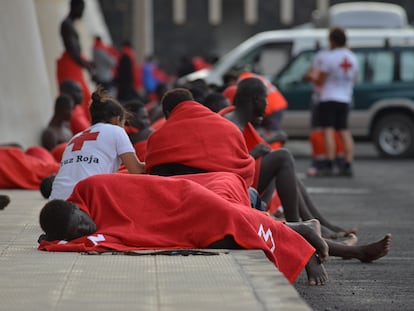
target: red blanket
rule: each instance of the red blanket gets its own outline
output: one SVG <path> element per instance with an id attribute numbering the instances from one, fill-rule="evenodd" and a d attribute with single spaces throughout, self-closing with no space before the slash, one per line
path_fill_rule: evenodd
<path id="1" fill-rule="evenodd" d="M 236 126 L 227 120 L 198 103 L 193 101 L 186 101 L 178 105 L 172 112 L 165 124 L 160 128 L 150 135 L 147 141 L 146 167 L 149 172 L 152 167 L 157 165 L 171 163 L 179 163 L 188 166 L 201 169 L 207 172 L 232 172 L 237 174 L 243 178 L 249 186 L 253 182 L 254 170 L 254 160 L 248 153 L 242 134 Z"/>
<path id="2" fill-rule="evenodd" d="M 64 241 L 42 242 L 38 250 L 57 251 L 90 251 L 156 249 L 173 249 L 204 248 L 227 235 L 232 235 L 237 243 L 245 249 L 262 249 L 268 257 L 292 283 L 308 261 L 314 250 L 302 237 L 282 223 L 257 210 L 250 208 L 245 182 L 238 176 L 230 173 L 208 173 L 170 177 L 145 175 L 115 174 L 102 174 L 89 177 L 79 182 L 68 200 L 78 205 L 95 220 L 98 229 L 95 234 L 68 242 Z"/>
<path id="3" fill-rule="evenodd" d="M 91 123 L 88 118 L 89 113 L 88 111 L 88 115 L 85 111 L 84 106 L 83 106 L 79 104 L 74 107 L 70 121 L 70 127 L 73 134 L 74 135 L 90 127 Z"/>
<path id="4" fill-rule="evenodd" d="M 141 161 L 145 161 L 146 157 L 147 141 L 145 140 L 146 141 L 141 141 L 136 143 L 133 145 L 136 153 L 138 157 Z"/>
<path id="5" fill-rule="evenodd" d="M 78 64 L 75 61 L 72 57 L 68 52 L 64 52 L 61 56 L 57 61 L 57 79 L 59 84 L 68 79 L 76 81 L 81 84 L 83 95 L 83 101 L 82 106 L 84 110 L 86 117 L 90 120 L 89 105 L 91 99 L 91 95 L 90 90 L 88 84 L 84 75 L 83 68 Z"/>
<path id="6" fill-rule="evenodd" d="M 19 148 L 13 147 L 0 147 L 0 189 L 28 189 L 33 190 L 38 189 L 42 180 L 49 175 L 57 173 L 60 164 L 54 160 L 52 155 L 46 150 L 40 147 L 33 148 L 29 148 L 26 153 Z"/>

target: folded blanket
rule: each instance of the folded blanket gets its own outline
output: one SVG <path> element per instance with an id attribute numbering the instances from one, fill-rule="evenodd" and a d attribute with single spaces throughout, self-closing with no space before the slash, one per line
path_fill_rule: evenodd
<path id="1" fill-rule="evenodd" d="M 262 249 L 270 260 L 274 263 L 290 282 L 294 281 L 314 252 L 314 248 L 299 235 L 284 224 L 255 209 L 251 209 L 245 182 L 240 176 L 230 173 L 207 173 L 181 176 L 167 177 L 144 175 L 116 174 L 101 174 L 89 177 L 78 183 L 68 201 L 73 202 L 93 218 L 98 228 L 95 234 L 70 241 L 42 241 L 38 250 L 57 251 L 101 251 L 116 250 L 121 251 L 145 249 L 175 249 L 204 248 L 228 235 L 233 236 L 237 244 L 246 249 Z"/>
<path id="2" fill-rule="evenodd" d="M 147 141 L 147 153 L 145 158 L 147 170 L 150 172 L 152 167 L 163 164 L 174 163 L 179 163 L 191 167 L 200 169 L 207 172 L 232 172 L 239 175 L 246 181 L 247 185 L 251 185 L 253 181 L 254 171 L 254 159 L 249 155 L 241 132 L 234 124 L 215 113 L 198 103 L 193 101 L 186 101 L 176 106 L 163 126 L 150 135 Z"/>

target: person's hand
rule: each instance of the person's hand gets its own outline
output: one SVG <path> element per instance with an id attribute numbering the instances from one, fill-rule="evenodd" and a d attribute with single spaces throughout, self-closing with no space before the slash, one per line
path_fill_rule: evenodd
<path id="1" fill-rule="evenodd" d="M 257 144 L 250 152 L 251 156 L 256 159 L 257 158 L 267 154 L 271 152 L 271 149 L 267 146 L 263 144 Z"/>
<path id="2" fill-rule="evenodd" d="M 286 142 L 288 138 L 287 134 L 283 131 L 282 130 L 279 130 L 275 131 L 269 131 L 264 133 L 263 136 L 263 137 L 267 143 L 271 144 L 277 142 L 279 142 L 283 144 L 286 143 Z"/>
<path id="3" fill-rule="evenodd" d="M 140 165 L 142 170 L 141 174 L 146 174 L 146 163 L 145 162 L 141 162 L 140 160 Z"/>
<path id="4" fill-rule="evenodd" d="M 92 78 L 95 77 L 96 74 L 95 73 L 96 69 L 95 71 L 95 64 L 93 62 L 89 61 L 84 60 L 86 61 L 83 62 L 83 66 L 88 72 Z"/>

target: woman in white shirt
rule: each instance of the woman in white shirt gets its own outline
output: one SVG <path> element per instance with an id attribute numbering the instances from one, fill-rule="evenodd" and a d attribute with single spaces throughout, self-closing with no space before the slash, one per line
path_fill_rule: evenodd
<path id="1" fill-rule="evenodd" d="M 53 182 L 51 194 L 49 199 L 61 199 L 65 200 L 71 193 L 76 183 L 86 177 L 97 174 L 117 172 L 122 162 L 130 173 L 144 173 L 145 169 L 145 163 L 141 162 L 137 157 L 134 149 L 123 127 L 126 113 L 122 105 L 115 99 L 102 89 L 98 88 L 92 95 L 92 102 L 89 108 L 91 116 L 92 126 L 85 130 L 75 135 L 69 142 L 63 154 L 60 168 Z"/>

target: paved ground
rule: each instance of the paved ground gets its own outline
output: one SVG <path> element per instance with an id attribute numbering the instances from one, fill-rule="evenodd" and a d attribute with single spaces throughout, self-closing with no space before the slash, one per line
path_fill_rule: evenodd
<path id="1" fill-rule="evenodd" d="M 359 239 L 363 243 L 371 242 L 379 239 L 389 232 L 393 235 L 391 250 L 387 256 L 371 264 L 363 264 L 356 260 L 343 260 L 339 258 L 331 258 L 326 267 L 330 277 L 329 283 L 323 287 L 311 287 L 304 285 L 305 279 L 303 274 L 294 286 L 314 310 L 414 310 L 414 202 L 414 159 L 394 161 L 379 159 L 371 145 L 358 143 L 356 151 L 355 177 L 351 179 L 345 178 L 308 178 L 304 181 L 319 207 L 328 218 L 349 228 L 357 226 Z M 309 164 L 307 145 L 299 142 L 288 144 L 296 155 L 298 171 L 304 172 Z"/>
<path id="2" fill-rule="evenodd" d="M 45 201 L 37 191 L 0 191 L 11 195 L 12 203 L 0 213 L 0 310 L 121 310 L 125 309 L 152 310 L 309 310 L 309 306 L 314 310 L 414 310 L 414 237 L 414 215 L 412 211 L 414 199 L 414 160 L 402 161 L 383 161 L 378 159 L 370 146 L 360 145 L 357 150 L 356 175 L 354 179 L 340 178 L 305 179 L 305 183 L 320 209 L 333 221 L 346 227 L 357 226 L 359 239 L 363 243 L 380 239 L 388 232 L 393 233 L 393 242 L 390 254 L 373 264 L 362 264 L 355 260 L 330 259 L 326 266 L 331 281 L 324 287 L 307 287 L 305 273 L 301 274 L 294 286 L 290 286 L 260 251 L 219 251 L 218 255 L 206 256 L 118 256 L 111 255 L 91 256 L 69 253 L 45 253 L 36 250 L 36 240 L 40 232 L 37 222 L 38 213 Z M 309 162 L 307 143 L 293 142 L 287 145 L 297 157 L 297 168 L 302 177 Z"/>
<path id="3" fill-rule="evenodd" d="M 84 255 L 76 253 L 50 253 L 38 251 L 36 241 L 41 232 L 38 223 L 38 214 L 45 201 L 38 191 L 11 190 L 1 190 L 0 193 L 7 194 L 11 197 L 11 204 L 0 212 L 0 311 L 44 310 L 88 310 L 214 310 L 311 310 L 294 288 L 265 256 L 263 252 L 258 250 L 223 251 L 209 250 L 207 255 L 174 256 L 156 255 L 131 256 L 119 255 Z"/>

